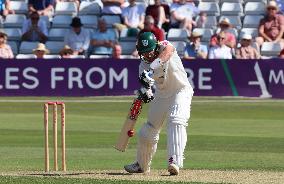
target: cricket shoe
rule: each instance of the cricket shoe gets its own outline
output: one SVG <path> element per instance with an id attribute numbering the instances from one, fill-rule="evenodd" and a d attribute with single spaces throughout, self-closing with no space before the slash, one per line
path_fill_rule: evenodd
<path id="1" fill-rule="evenodd" d="M 172 163 L 170 165 L 169 163 L 168 169 L 168 173 L 169 171 L 170 175 L 178 175 L 179 173 L 179 168 L 176 164 Z"/>
<path id="2" fill-rule="evenodd" d="M 143 173 L 143 171 L 139 165 L 138 162 L 135 162 L 135 163 L 127 165 L 124 166 L 124 169 L 129 173 Z"/>

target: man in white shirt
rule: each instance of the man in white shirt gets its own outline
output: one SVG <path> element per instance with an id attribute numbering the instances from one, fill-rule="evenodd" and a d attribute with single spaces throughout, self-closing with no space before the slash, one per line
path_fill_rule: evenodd
<path id="1" fill-rule="evenodd" d="M 122 15 L 124 23 L 128 28 L 136 28 L 143 29 L 145 14 L 145 9 L 143 5 L 139 4 L 136 3 L 136 0 L 129 0 L 129 6 L 125 7 L 122 12 Z"/>
<path id="2" fill-rule="evenodd" d="M 217 36 L 217 45 L 210 48 L 209 53 L 209 59 L 232 59 L 232 49 L 227 46 L 226 47 L 225 41 L 226 43 L 226 33 L 222 31 Z"/>
<path id="3" fill-rule="evenodd" d="M 40 17 L 38 13 L 37 12 L 33 12 L 30 16 L 30 19 L 24 21 L 22 28 L 22 33 L 23 33 L 22 37 L 22 41 L 38 41 L 42 43 L 44 43 L 47 41 L 48 37 L 48 29 L 46 24 L 44 21 L 40 20 Z"/>
<path id="4" fill-rule="evenodd" d="M 172 175 L 179 175 L 179 169 L 183 167 L 184 153 L 187 140 L 187 134 L 186 129 L 190 115 L 191 103 L 193 93 L 193 89 L 189 82 L 181 60 L 172 44 L 165 40 L 158 42 L 153 33 L 149 32 L 144 32 L 139 35 L 136 47 L 141 59 L 139 67 L 139 80 L 143 87 L 138 91 L 144 103 L 150 103 L 148 118 L 144 125 L 141 128 L 139 132 L 136 161 L 132 164 L 124 166 L 125 170 L 130 173 L 145 173 L 150 172 L 151 161 L 157 149 L 157 144 L 159 140 L 159 135 L 164 121 L 167 121 L 167 150 L 168 172 Z M 156 85 L 155 94 L 153 95 L 151 88 L 154 84 Z"/>
<path id="5" fill-rule="evenodd" d="M 90 42 L 90 32 L 82 28 L 83 25 L 79 17 L 75 17 L 72 19 L 72 23 L 69 25 L 72 27 L 66 35 L 65 34 L 64 43 L 65 45 L 69 45 L 72 48 L 74 56 L 75 55 L 82 55 L 86 54 L 87 49 L 88 50 Z"/>

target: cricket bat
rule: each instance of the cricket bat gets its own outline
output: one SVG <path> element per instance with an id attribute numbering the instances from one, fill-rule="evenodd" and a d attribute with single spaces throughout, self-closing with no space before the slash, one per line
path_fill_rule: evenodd
<path id="1" fill-rule="evenodd" d="M 114 146 L 115 148 L 116 149 L 123 152 L 125 151 L 127 147 L 129 142 L 129 138 L 134 136 L 134 127 L 136 123 L 138 117 L 141 112 L 142 107 L 143 103 L 142 99 L 139 96 L 134 99 L 129 112 L 122 128 L 118 139 L 116 145 Z"/>

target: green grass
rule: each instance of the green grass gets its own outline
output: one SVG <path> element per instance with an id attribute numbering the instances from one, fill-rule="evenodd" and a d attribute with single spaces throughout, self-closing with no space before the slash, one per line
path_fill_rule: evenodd
<path id="1" fill-rule="evenodd" d="M 190 123 L 188 130 L 188 144 L 186 150 L 185 168 L 190 169 L 240 170 L 245 169 L 277 171 L 284 171 L 284 101 L 272 102 L 264 100 L 260 102 L 242 102 L 235 99 L 207 98 L 195 98 L 193 100 Z M 96 102 L 91 103 L 90 100 L 106 98 L 65 98 L 66 102 L 66 134 L 67 156 L 67 168 L 74 171 L 104 169 L 122 169 L 124 164 L 130 163 L 135 159 L 136 137 L 132 138 L 127 152 L 121 153 L 112 148 L 117 137 L 130 105 L 130 101 L 110 103 Z M 0 102 L 0 172 L 19 171 L 42 171 L 44 167 L 43 124 L 43 102 L 22 102 Z M 161 133 L 157 152 L 152 163 L 154 169 L 166 169 L 166 140 L 165 127 Z M 146 120 L 148 106 L 145 106 L 137 124 L 136 131 Z M 44 100 L 49 98 L 0 98 L 0 100 L 14 100 L 29 99 Z M 8 182 L 13 183 L 14 177 L 0 177 L 0 183 Z M 19 178 L 18 183 L 23 183 L 30 178 Z M 130 100 L 132 98 L 118 97 L 112 99 Z M 74 99 L 86 101 L 79 103 L 70 101 Z M 70 179 L 69 183 L 76 183 L 76 179 Z M 33 178 L 34 182 L 39 184 L 38 178 Z M 40 183 L 45 183 L 45 179 L 41 179 Z M 56 182 L 51 179 L 49 183 Z M 50 132 L 50 144 L 52 137 Z M 218 100 L 213 102 L 209 100 Z"/>

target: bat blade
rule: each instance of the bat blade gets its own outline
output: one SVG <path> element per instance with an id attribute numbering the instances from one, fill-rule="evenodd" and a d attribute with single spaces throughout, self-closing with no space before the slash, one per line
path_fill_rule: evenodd
<path id="1" fill-rule="evenodd" d="M 139 98 L 135 98 L 133 102 L 127 117 L 124 123 L 120 133 L 119 137 L 115 146 L 113 147 L 116 149 L 120 151 L 125 152 L 129 142 L 129 138 L 133 136 L 135 124 L 136 124 L 137 120 L 138 117 L 141 112 L 143 101 L 138 97 Z"/>

